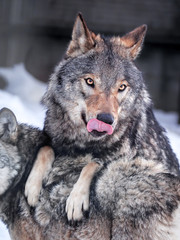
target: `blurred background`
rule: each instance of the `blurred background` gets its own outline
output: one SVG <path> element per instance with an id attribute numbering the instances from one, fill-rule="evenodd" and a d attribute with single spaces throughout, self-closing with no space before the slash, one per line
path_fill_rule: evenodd
<path id="1" fill-rule="evenodd" d="M 138 26 L 144 23 L 148 25 L 148 30 L 143 51 L 137 61 L 137 65 L 142 71 L 149 90 L 152 96 L 156 108 L 166 111 L 175 111 L 180 113 L 180 0 L 97 0 L 33 0 L 0 0 L 0 67 L 11 67 L 15 64 L 23 62 L 27 70 L 38 79 L 46 83 L 55 66 L 60 61 L 63 55 L 71 36 L 72 27 L 75 19 L 78 12 L 81 12 L 86 21 L 89 28 L 96 33 L 98 32 L 110 35 L 122 35 L 132 30 Z M 1 75 L 0 80 L 0 89 L 5 88 L 6 83 Z"/>

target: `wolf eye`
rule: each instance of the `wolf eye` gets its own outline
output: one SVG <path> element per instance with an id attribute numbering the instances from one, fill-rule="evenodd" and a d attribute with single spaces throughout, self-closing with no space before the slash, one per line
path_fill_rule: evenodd
<path id="1" fill-rule="evenodd" d="M 94 80 L 90 78 L 86 78 L 85 80 L 87 84 L 88 85 L 92 87 L 94 87 Z"/>
<path id="2" fill-rule="evenodd" d="M 125 90 L 127 86 L 124 84 L 120 85 L 120 86 L 118 90 L 120 92 L 124 91 Z"/>

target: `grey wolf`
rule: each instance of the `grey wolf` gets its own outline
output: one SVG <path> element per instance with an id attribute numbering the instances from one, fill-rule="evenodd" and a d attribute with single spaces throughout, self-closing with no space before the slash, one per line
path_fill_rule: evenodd
<path id="1" fill-rule="evenodd" d="M 140 240 L 175 240 L 179 239 L 180 233 L 179 227 L 180 209 L 180 177 L 178 161 L 170 146 L 164 130 L 155 119 L 152 109 L 152 102 L 150 98 L 141 73 L 133 63 L 141 50 L 146 31 L 146 25 L 141 26 L 121 37 L 106 37 L 102 35 L 97 35 L 89 30 L 80 14 L 75 21 L 71 41 L 64 57 L 58 65 L 52 75 L 46 92 L 42 101 L 47 109 L 43 131 L 22 125 L 18 126 L 17 138 L 17 153 L 20 158 L 21 174 L 16 185 L 8 187 L 0 202 L 0 211 L 4 218 L 13 239 L 54 239 L 67 239 Z M 91 180 L 89 195 L 89 213 L 88 218 L 83 217 L 81 223 L 76 226 L 68 226 L 66 212 L 66 202 L 82 171 L 89 163 L 96 163 L 100 166 Z M 38 202 L 34 208 L 30 207 L 24 194 L 24 187 L 38 152 L 42 146 L 52 146 L 55 156 L 52 166 L 42 184 Z M 13 188 L 17 194 L 10 196 Z M 20 141 L 27 149 L 21 148 Z M 14 200 L 12 205 L 11 196 Z"/>

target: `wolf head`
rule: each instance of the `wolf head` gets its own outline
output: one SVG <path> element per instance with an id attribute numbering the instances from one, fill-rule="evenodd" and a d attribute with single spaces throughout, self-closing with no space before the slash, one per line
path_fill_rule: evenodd
<path id="1" fill-rule="evenodd" d="M 129 123 L 132 123 L 132 119 L 142 114 L 150 103 L 149 97 L 144 84 L 141 73 L 133 63 L 141 50 L 147 27 L 143 25 L 122 37 L 104 37 L 99 34 L 97 35 L 89 30 L 81 15 L 79 13 L 74 25 L 72 35 L 72 39 L 69 45 L 66 53 L 63 59 L 56 68 L 54 73 L 51 77 L 49 84 L 48 89 L 43 98 L 43 102 L 48 108 L 45 124 L 45 129 L 57 142 L 60 137 L 65 136 L 75 139 L 79 136 L 82 141 L 91 141 L 109 138 L 119 138 Z"/>

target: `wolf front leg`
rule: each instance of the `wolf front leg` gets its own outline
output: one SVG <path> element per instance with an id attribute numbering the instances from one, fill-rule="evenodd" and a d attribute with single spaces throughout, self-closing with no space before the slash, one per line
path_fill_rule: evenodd
<path id="1" fill-rule="evenodd" d="M 67 200 L 66 205 L 66 209 L 67 217 L 69 221 L 71 220 L 78 221 L 82 219 L 83 215 L 83 211 L 87 211 L 89 208 L 89 194 L 91 182 L 95 174 L 99 167 L 99 164 L 94 162 L 92 162 L 88 164 L 82 169 L 80 176 L 78 180 L 74 186 Z"/>
<path id="2" fill-rule="evenodd" d="M 16 142 L 18 129 L 18 124 L 15 116 L 13 112 L 6 108 L 4 108 L 0 110 L 0 195 L 4 194 L 14 181 L 15 178 L 18 174 L 19 169 L 20 171 L 21 165 L 21 160 L 18 154 L 18 150 L 16 146 Z"/>
<path id="3" fill-rule="evenodd" d="M 37 204 L 39 196 L 42 186 L 43 179 L 45 178 L 51 169 L 54 158 L 55 160 L 54 152 L 51 147 L 47 146 L 43 147 L 39 150 L 37 157 L 35 161 L 32 169 L 26 183 L 25 188 L 25 195 L 30 206 L 34 206 Z"/>

